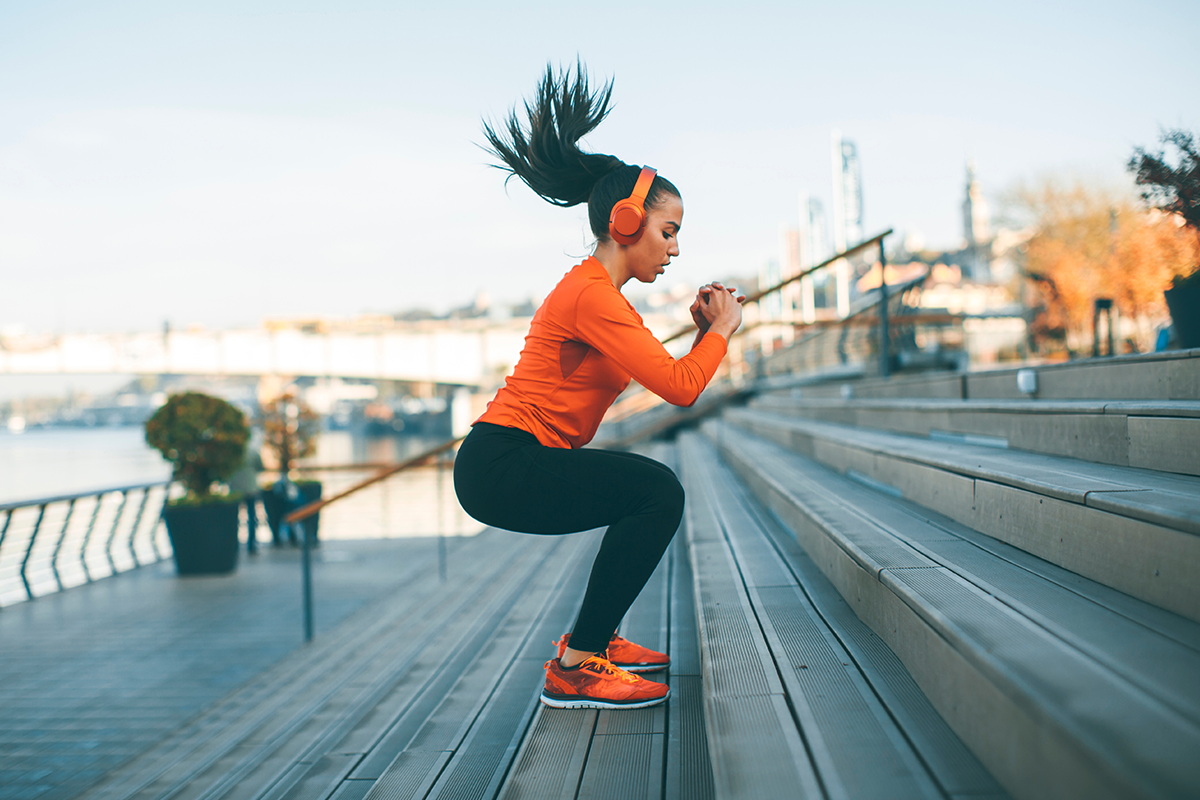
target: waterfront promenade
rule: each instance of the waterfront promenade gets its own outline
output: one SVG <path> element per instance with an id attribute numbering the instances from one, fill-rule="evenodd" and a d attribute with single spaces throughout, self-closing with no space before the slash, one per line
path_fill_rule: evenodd
<path id="1" fill-rule="evenodd" d="M 332 525 L 316 565 L 317 637 L 302 646 L 296 551 L 265 552 L 228 577 L 179 580 L 161 564 L 0 610 L 5 672 L 0 697 L 3 797 L 158 798 L 496 799 L 941 798 L 1177 798 L 1200 793 L 1200 581 L 1200 349 L 971 373 L 853 376 L 846 370 L 763 381 L 742 406 L 717 407 L 699 422 L 692 413 L 652 413 L 617 432 L 653 431 L 665 438 L 636 447 L 675 468 L 687 492 L 683 523 L 671 550 L 623 623 L 622 634 L 672 655 L 667 705 L 620 712 L 551 710 L 537 701 L 552 641 L 570 627 L 598 541 L 596 531 L 568 537 L 525 536 L 496 531 L 447 539 L 443 581 L 437 536 L 367 542 L 344 538 L 362 520 L 387 521 L 367 491 L 321 521 Z"/>
<path id="2" fill-rule="evenodd" d="M 591 780 L 602 786 L 606 773 L 596 766 L 635 750 L 646 762 L 635 779 L 660 791 L 669 769 L 675 796 L 694 796 L 690 784 L 711 780 L 705 755 L 695 635 L 685 612 L 673 630 L 667 622 L 674 590 L 686 610 L 691 598 L 687 566 L 677 550 L 664 563 L 625 622 L 630 635 L 676 653 L 674 709 L 649 709 L 616 715 L 544 709 L 537 701 L 544 661 L 554 655 L 551 641 L 569 629 L 598 540 L 596 531 L 571 537 L 533 537 L 486 529 L 480 536 L 447 537 L 441 565 L 437 536 L 363 540 L 345 539 L 356 518 L 367 531 L 379 526 L 378 498 L 369 492 L 348 501 L 322 526 L 338 525 L 315 552 L 316 635 L 310 645 L 302 642 L 299 549 L 263 546 L 228 576 L 178 578 L 170 560 L 13 606 L 0 611 L 0 638 L 5 653 L 0 680 L 0 798 L 231 797 L 362 797 L 374 786 L 411 797 L 425 778 L 466 788 L 467 796 L 493 796 L 507 778 L 509 796 L 542 797 L 549 780 L 576 784 L 589 762 Z M 593 756 L 576 764 L 539 765 L 533 755 L 513 768 L 522 738 L 553 737 L 565 723 Z M 602 796 L 624 796 L 628 781 Z M 668 713 L 674 714 L 668 746 Z"/>
<path id="3" fill-rule="evenodd" d="M 247 683 L 305 651 L 302 626 L 298 549 L 265 546 L 253 558 L 242 555 L 239 569 L 231 575 L 180 579 L 170 560 L 2 609 L 0 616 L 0 798 L 71 798 L 149 749 Z M 358 614 L 396 597 L 417 572 L 437 570 L 436 539 L 429 538 L 329 542 L 316 551 L 314 569 L 317 600 L 315 623 L 318 644 Z M 448 554 L 454 566 L 461 546 L 471 540 L 451 539 Z"/>

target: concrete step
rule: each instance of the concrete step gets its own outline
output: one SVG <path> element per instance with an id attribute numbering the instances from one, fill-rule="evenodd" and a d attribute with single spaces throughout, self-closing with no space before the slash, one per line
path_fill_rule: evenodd
<path id="1" fill-rule="evenodd" d="M 793 534 L 798 546 L 862 620 L 892 649 L 939 713 L 1014 797 L 1081 798 L 1185 797 L 1200 793 L 1200 686 L 1200 625 L 1058 568 L 943 516 L 837 473 L 779 445 L 779 431 L 768 441 L 722 421 L 711 421 L 703 430 L 720 451 L 721 458 Z"/>
<path id="2" fill-rule="evenodd" d="M 726 410 L 724 418 L 739 429 L 779 443 L 843 473 L 914 502 L 1064 568 L 1196 621 L 1200 616 L 1200 478 L 948 441 L 941 441 L 779 415 L 752 409 Z"/>
<path id="3" fill-rule="evenodd" d="M 910 398 L 852 399 L 808 397 L 802 389 L 786 393 L 768 393 L 751 400 L 751 407 L 780 414 L 835 423 L 1082 459 L 1112 465 L 1127 466 L 1200 476 L 1200 401 L 1131 401 L 949 400 Z"/>
<path id="4" fill-rule="evenodd" d="M 1200 349 L 1192 349 L 1078 360 L 1051 364 L 1025 364 L 1007 369 L 983 370 L 964 373 L 926 372 L 911 374 L 899 373 L 889 378 L 867 377 L 856 381 L 831 383 L 806 389 L 805 396 L 844 397 L 848 392 L 859 398 L 918 397 L 952 399 L 1001 399 L 1086 400 L 1098 398 L 1138 400 L 1200 400 Z M 1018 385 L 1017 372 L 1027 369 L 1036 374 L 1036 391 L 1031 394 L 1024 393 Z"/>
<path id="5" fill-rule="evenodd" d="M 810 566 L 803 578 L 777 551 L 778 526 L 720 462 L 712 445 L 694 433 L 679 438 L 681 472 L 688 494 L 685 518 L 694 571 L 706 713 L 718 797 L 788 796 L 842 798 L 947 797 L 1003 797 L 1007 795 L 929 705 L 897 658 L 849 612 L 830 583 Z"/>

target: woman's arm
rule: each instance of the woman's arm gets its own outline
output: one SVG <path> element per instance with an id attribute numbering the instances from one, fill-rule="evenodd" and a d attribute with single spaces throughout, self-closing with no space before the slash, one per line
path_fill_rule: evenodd
<path id="1" fill-rule="evenodd" d="M 576 310 L 576 327 L 581 340 L 608 356 L 643 386 L 672 404 L 686 406 L 693 404 L 715 373 L 725 353 L 728 339 L 740 323 L 741 309 L 736 300 L 724 291 L 709 300 L 712 317 L 706 333 L 689 354 L 677 360 L 672 357 L 648 329 L 621 295 L 613 289 L 597 285 L 586 289 L 580 294 Z"/>

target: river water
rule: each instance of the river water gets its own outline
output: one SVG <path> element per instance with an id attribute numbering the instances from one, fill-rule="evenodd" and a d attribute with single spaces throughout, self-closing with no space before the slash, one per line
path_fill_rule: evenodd
<path id="1" fill-rule="evenodd" d="M 171 475 L 170 465 L 145 443 L 142 427 L 32 429 L 15 435 L 0 428 L 0 505 L 167 480 Z M 429 467 L 405 471 L 322 511 L 321 538 L 369 538 L 436 535 L 471 535 L 483 528 L 463 513 L 454 497 L 450 469 Z M 321 433 L 313 461 L 320 464 L 393 463 L 438 443 L 433 440 L 410 437 L 368 437 L 341 431 Z M 372 474 L 373 470 L 337 470 L 305 475 L 322 480 L 326 497 Z"/>

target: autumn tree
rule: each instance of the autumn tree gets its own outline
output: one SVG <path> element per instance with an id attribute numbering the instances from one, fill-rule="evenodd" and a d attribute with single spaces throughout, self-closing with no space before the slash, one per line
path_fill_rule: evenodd
<path id="1" fill-rule="evenodd" d="M 1154 326 L 1166 318 L 1166 309 L 1162 294 L 1174 276 L 1191 272 L 1198 254 L 1196 237 L 1173 215 L 1139 206 L 1132 193 L 1089 185 L 1079 181 L 1067 183 L 1049 178 L 1032 187 L 1022 187 L 1013 193 L 1011 203 L 1034 231 L 1024 253 L 1025 273 L 1033 290 L 1035 314 L 1030 333 L 1043 348 L 1073 350 L 1090 341 L 1094 302 L 1097 298 L 1112 298 L 1121 316 L 1137 322 L 1139 346 L 1146 349 L 1151 344 Z"/>

